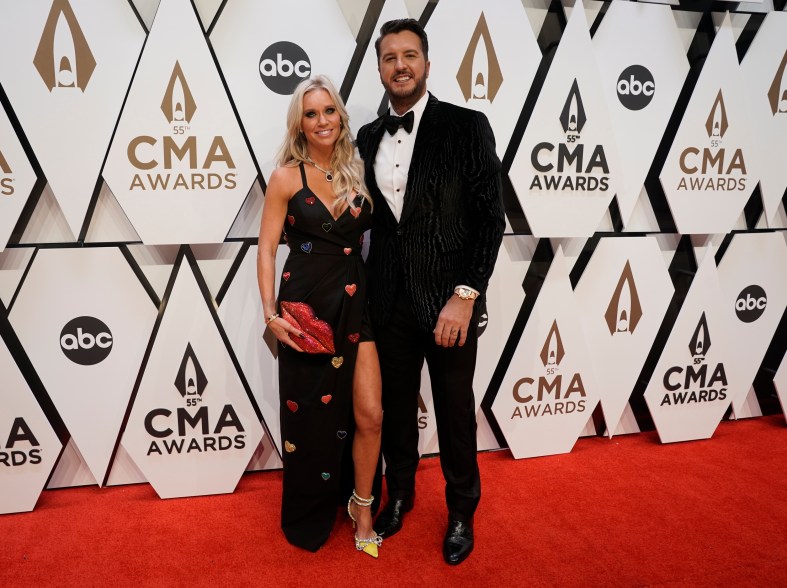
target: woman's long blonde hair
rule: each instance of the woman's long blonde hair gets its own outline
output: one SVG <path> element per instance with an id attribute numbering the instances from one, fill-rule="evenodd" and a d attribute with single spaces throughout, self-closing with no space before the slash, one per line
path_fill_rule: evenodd
<path id="1" fill-rule="evenodd" d="M 333 175 L 332 188 L 337 198 L 332 210 L 335 214 L 341 211 L 346 203 L 348 207 L 354 207 L 353 200 L 356 194 L 360 195 L 372 205 L 372 201 L 365 184 L 363 163 L 356 154 L 349 126 L 349 117 L 344 104 L 334 85 L 326 75 L 316 75 L 301 82 L 294 91 L 287 113 L 287 134 L 277 156 L 276 161 L 279 166 L 293 167 L 310 161 L 306 139 L 301 129 L 304 96 L 309 92 L 321 89 L 327 91 L 340 114 L 341 125 L 339 136 L 335 144 L 330 164 Z"/>

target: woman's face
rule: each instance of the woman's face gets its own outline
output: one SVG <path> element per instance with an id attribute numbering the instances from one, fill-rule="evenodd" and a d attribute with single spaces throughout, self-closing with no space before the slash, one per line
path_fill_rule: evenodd
<path id="1" fill-rule="evenodd" d="M 310 148 L 318 147 L 323 149 L 332 148 L 338 138 L 341 127 L 341 123 L 339 111 L 327 91 L 323 89 L 316 89 L 305 94 L 303 100 L 303 114 L 301 122 L 301 129 Z"/>

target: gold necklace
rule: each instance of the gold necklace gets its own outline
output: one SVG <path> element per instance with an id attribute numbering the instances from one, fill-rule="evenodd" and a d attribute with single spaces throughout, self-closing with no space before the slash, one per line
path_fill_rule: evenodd
<path id="1" fill-rule="evenodd" d="M 333 178 L 333 174 L 332 170 L 327 170 L 321 167 L 317 164 L 310 158 L 307 158 L 307 161 L 312 164 L 315 168 L 324 173 L 327 182 L 332 182 Z"/>

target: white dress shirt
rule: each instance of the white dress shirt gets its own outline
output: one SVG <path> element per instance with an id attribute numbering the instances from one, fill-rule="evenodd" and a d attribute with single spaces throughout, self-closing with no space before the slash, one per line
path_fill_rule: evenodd
<path id="1" fill-rule="evenodd" d="M 398 222 L 401 216 L 410 165 L 417 133 L 424 110 L 428 101 L 429 94 L 425 93 L 410 110 L 414 113 L 414 122 L 412 132 L 408 133 L 401 127 L 392 135 L 384 131 L 374 163 L 375 176 L 378 187 Z M 390 114 L 398 114 L 389 107 Z"/>

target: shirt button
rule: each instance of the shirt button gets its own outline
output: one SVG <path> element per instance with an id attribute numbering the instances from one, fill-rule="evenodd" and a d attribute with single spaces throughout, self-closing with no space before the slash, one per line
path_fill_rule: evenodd
<path id="1" fill-rule="evenodd" d="M 397 141 L 400 145 L 402 141 L 400 140 Z"/>
<path id="2" fill-rule="evenodd" d="M 398 162 L 396 165 L 395 163 L 395 167 L 398 168 L 399 166 Z"/>
<path id="3" fill-rule="evenodd" d="M 400 192 L 400 188 L 399 190 L 397 187 L 396 192 Z"/>
<path id="4" fill-rule="evenodd" d="M 397 229 L 396 231 L 396 235 L 399 236 L 403 235 L 402 234 L 402 230 L 401 229 Z"/>

